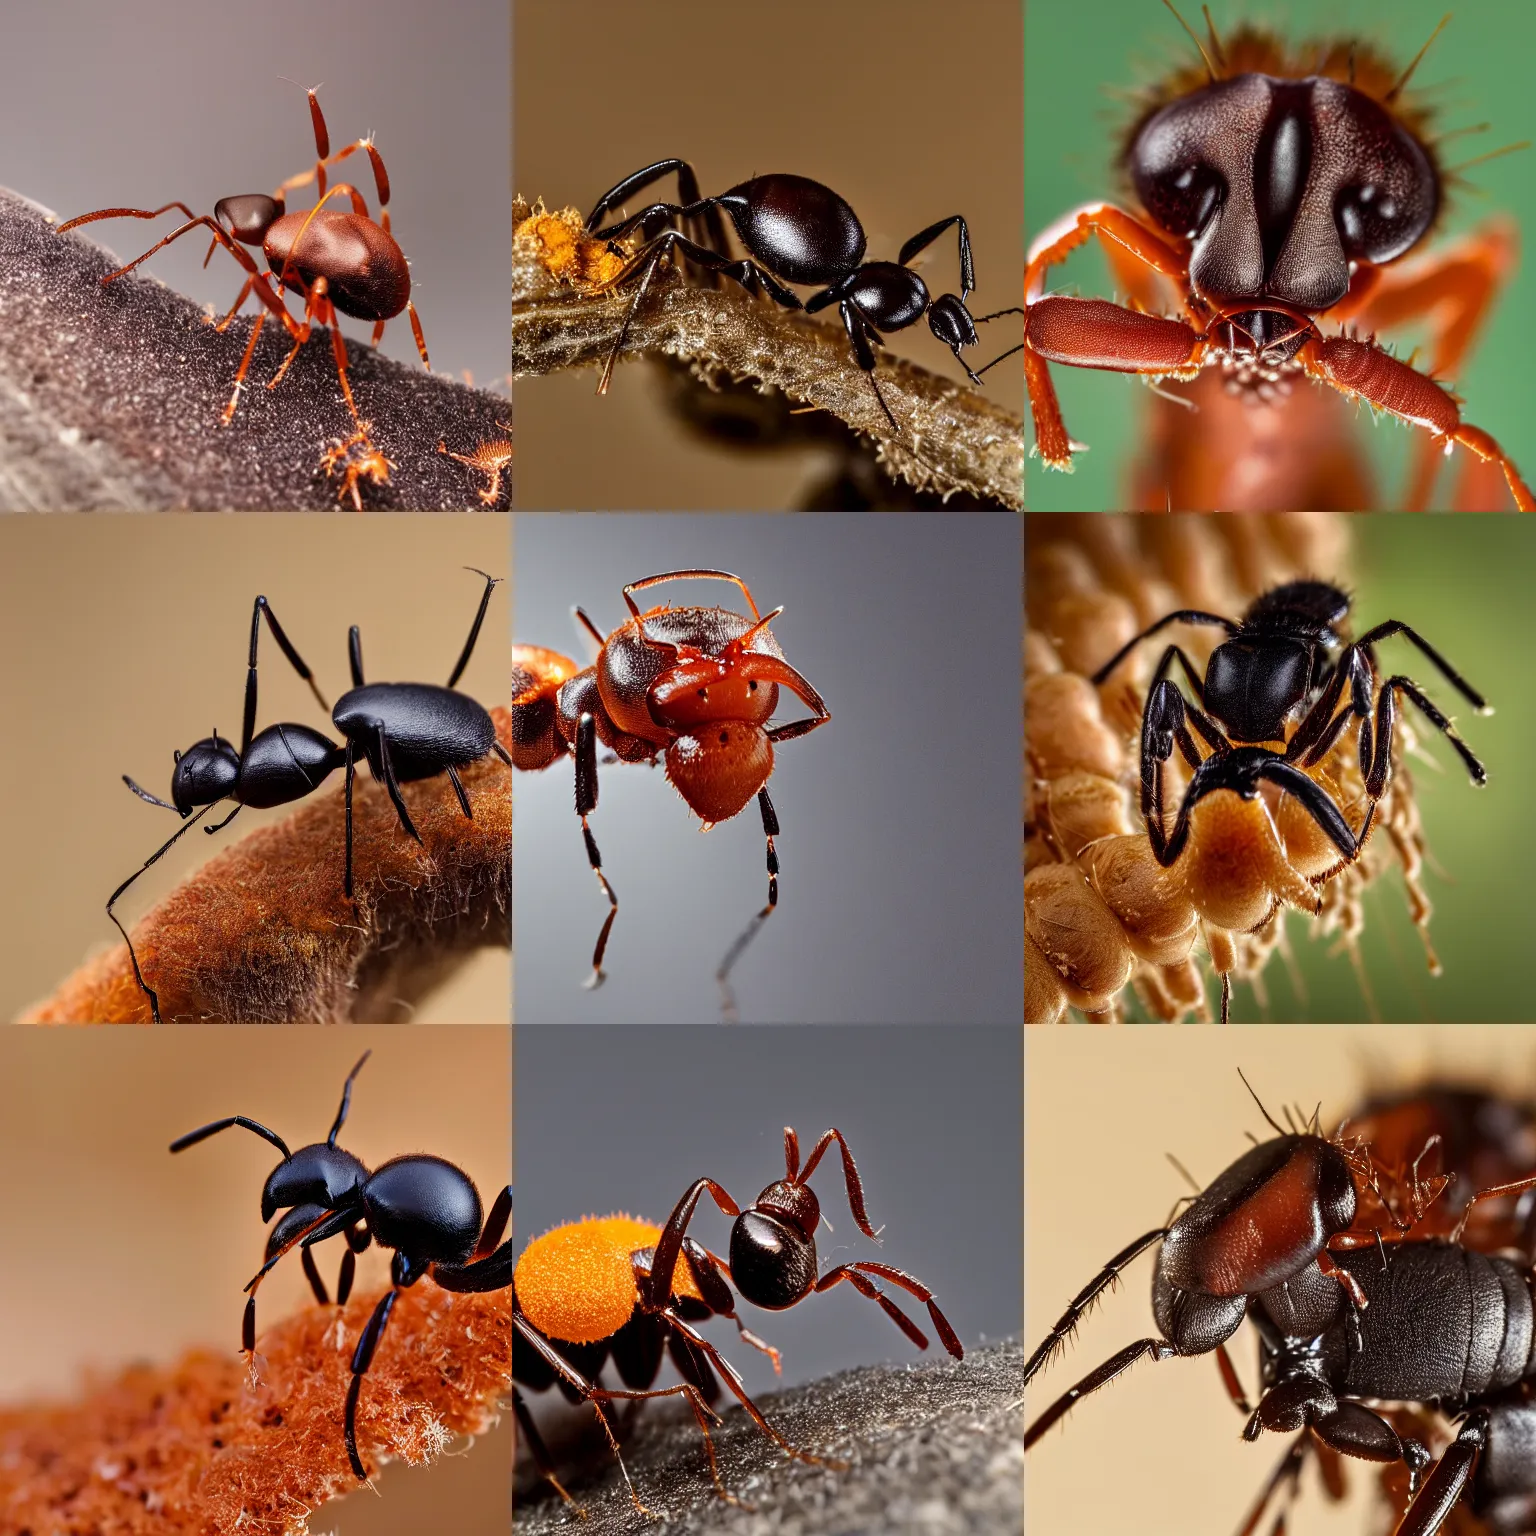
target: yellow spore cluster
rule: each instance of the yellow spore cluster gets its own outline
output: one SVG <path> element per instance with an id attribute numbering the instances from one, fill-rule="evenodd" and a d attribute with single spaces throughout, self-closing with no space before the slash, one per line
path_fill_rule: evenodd
<path id="1" fill-rule="evenodd" d="M 554 1228 L 531 1242 L 518 1261 L 513 1281 L 524 1316 L 548 1338 L 575 1344 L 594 1343 L 610 1337 L 630 1320 L 638 1297 L 631 1261 L 633 1252 L 653 1247 L 662 1235 L 660 1226 L 618 1213 L 602 1218 L 590 1217 Z M 673 1276 L 673 1294 L 702 1300 L 686 1263 L 680 1260 Z"/>
<path id="2" fill-rule="evenodd" d="M 1097 688 L 1089 679 L 1132 636 L 1171 611 L 1188 606 L 1236 617 L 1266 588 L 1304 575 L 1342 581 L 1348 564 L 1346 520 L 1327 515 L 1057 517 L 1035 514 L 1027 531 L 1028 624 L 1025 647 L 1026 841 L 1026 1021 L 1052 1023 L 1074 1010 L 1094 1018 L 1118 1018 L 1129 985 L 1149 1015 L 1167 1021 L 1209 1014 L 1200 949 L 1217 975 L 1256 980 L 1283 936 L 1282 911 L 1294 906 L 1351 945 L 1364 924 L 1359 894 L 1395 859 L 1403 867 L 1413 919 L 1423 930 L 1431 908 L 1418 882 L 1423 850 L 1410 779 L 1399 762 L 1362 857 L 1347 865 L 1314 821 L 1289 798 L 1269 789 L 1251 801 L 1219 790 L 1194 809 L 1190 841 L 1172 868 L 1161 867 L 1152 853 L 1140 812 L 1140 727 L 1145 685 L 1165 645 L 1176 637 L 1198 668 L 1223 636 L 1220 630 L 1187 629 L 1147 642 Z M 1346 731 L 1324 761 L 1309 771 L 1359 831 L 1367 808 L 1352 732 Z M 1189 775 L 1177 754 L 1165 768 L 1165 805 L 1174 809 Z"/>
<path id="3" fill-rule="evenodd" d="M 599 293 L 611 286 L 625 266 L 631 243 L 593 239 L 586 231 L 584 219 L 574 206 L 550 213 L 540 200 L 514 230 L 514 247 L 517 253 L 534 257 L 549 273 L 582 293 Z"/>

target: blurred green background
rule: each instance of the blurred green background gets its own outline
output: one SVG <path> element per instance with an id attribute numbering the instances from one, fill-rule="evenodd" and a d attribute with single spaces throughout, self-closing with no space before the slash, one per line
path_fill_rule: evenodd
<path id="1" fill-rule="evenodd" d="M 1025 220 L 1028 239 L 1080 202 L 1125 196 L 1114 161 L 1137 89 L 1193 56 L 1193 46 L 1160 0 L 1027 0 L 1025 27 Z M 1495 0 L 1211 0 L 1218 34 L 1244 21 L 1268 25 L 1290 39 L 1344 34 L 1370 41 L 1406 66 L 1449 8 L 1454 14 L 1415 75 L 1415 85 L 1438 110 L 1442 130 L 1491 124 L 1487 133 L 1462 135 L 1447 145 L 1442 159 L 1449 166 L 1512 142 L 1536 139 L 1536 95 L 1531 88 L 1531 60 L 1536 57 L 1536 5 Z M 1525 256 L 1455 386 L 1466 402 L 1465 417 L 1495 436 L 1529 478 L 1536 470 L 1536 413 L 1530 408 L 1529 339 L 1536 331 L 1536 258 L 1528 248 L 1536 233 L 1536 160 L 1525 150 L 1471 169 L 1472 189 L 1456 194 L 1438 230 L 1421 251 L 1501 210 L 1515 216 L 1527 244 Z M 1100 510 L 1124 505 L 1128 460 L 1138 444 L 1144 385 L 1132 377 L 1056 366 L 1053 371 L 1070 434 L 1091 446 L 1070 475 L 1044 469 L 1031 458 L 1026 471 L 1026 505 L 1035 510 Z M 1405 475 L 1410 429 L 1361 410 L 1358 431 L 1372 451 L 1382 489 L 1395 506 Z M 1108 297 L 1114 294 L 1106 263 L 1096 247 L 1076 253 L 1049 280 L 1051 289 Z M 1421 337 L 1406 329 L 1392 337 L 1397 354 L 1405 357 Z M 1190 25 L 1202 28 L 1199 0 L 1175 0 Z"/>
<path id="2" fill-rule="evenodd" d="M 1266 1003 L 1245 983 L 1234 987 L 1233 1018 L 1240 1021 L 1531 1022 L 1536 1016 L 1530 968 L 1536 929 L 1530 882 L 1536 869 L 1536 798 L 1532 798 L 1530 765 L 1536 750 L 1536 687 L 1529 667 L 1536 640 L 1529 581 L 1536 568 L 1536 519 L 1486 515 L 1409 516 L 1383 514 L 1352 519 L 1355 536 L 1353 633 L 1391 617 L 1408 622 L 1453 664 L 1496 708 L 1493 716 L 1474 715 L 1412 644 L 1398 637 L 1384 642 L 1377 655 L 1383 670 L 1412 676 L 1450 716 L 1489 770 L 1486 788 L 1473 788 L 1453 749 L 1408 706 L 1423 754 L 1409 758 L 1428 848 L 1424 882 L 1435 908 L 1428 931 L 1445 969 L 1439 978 L 1428 974 L 1421 940 L 1409 920 L 1400 870 L 1395 867 L 1367 889 L 1360 959 L 1374 1010 L 1346 953 L 1333 952 L 1334 941 L 1311 936 L 1309 919 L 1293 911 L 1284 918 L 1293 962 L 1276 953 L 1262 975 Z"/>

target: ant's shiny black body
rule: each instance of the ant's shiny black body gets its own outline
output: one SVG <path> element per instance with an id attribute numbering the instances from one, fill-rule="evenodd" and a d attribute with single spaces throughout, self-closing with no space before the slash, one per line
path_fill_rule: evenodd
<path id="1" fill-rule="evenodd" d="M 832 189 L 807 177 L 783 173 L 756 176 L 716 196 L 703 198 L 691 165 L 673 157 L 652 164 L 624 178 L 599 198 L 585 224 L 592 237 L 614 241 L 638 229 L 644 242 L 613 281 L 617 285 L 643 269 L 645 273 L 603 374 L 602 392 L 655 265 L 671 253 L 711 273 L 729 277 L 752 293 L 764 292 L 780 306 L 814 312 L 837 305 L 858 367 L 865 371 L 893 431 L 901 431 L 876 383 L 874 346 L 882 345 L 881 332 L 903 329 L 926 316 L 933 334 L 949 347 L 974 384 L 981 379 L 960 356 L 961 348 L 978 344 L 976 324 L 1023 310 L 1015 308 L 973 318 L 964 302 L 976 281 L 968 227 L 962 215 L 943 217 L 904 243 L 895 262 L 865 262 L 866 234 L 852 207 Z M 935 297 L 907 263 L 954 225 L 957 231 L 962 292 Z M 680 203 L 656 202 L 601 229 L 601 220 L 633 194 L 676 172 Z M 729 216 L 749 259 L 730 258 L 721 209 Z M 820 286 L 822 290 L 803 303 L 784 283 Z M 680 219 L 700 240 L 666 226 Z"/>
<path id="2" fill-rule="evenodd" d="M 1165 868 L 1176 862 L 1189 837 L 1193 807 L 1218 788 L 1252 800 L 1265 780 L 1296 798 L 1348 862 L 1357 858 L 1390 780 L 1396 693 L 1404 695 L 1451 741 L 1476 785 L 1486 783 L 1486 770 L 1438 707 L 1406 676 L 1394 675 L 1378 685 L 1374 645 L 1397 634 L 1411 641 L 1479 712 L 1489 711 L 1485 701 L 1428 642 L 1402 621 L 1385 620 L 1351 643 L 1341 633 L 1351 602 L 1347 593 L 1327 581 L 1297 580 L 1277 586 L 1254 600 L 1239 622 L 1202 610 L 1182 609 L 1166 615 L 1126 643 L 1091 679 L 1101 685 L 1138 644 L 1176 622 L 1221 626 L 1229 636 L 1212 652 L 1203 679 L 1179 645 L 1168 645 L 1154 673 L 1143 713 L 1141 744 L 1141 804 L 1153 853 Z M 1332 797 L 1302 770 L 1320 763 L 1355 718 L 1359 718 L 1358 761 L 1370 807 L 1357 835 Z M 1193 772 L 1170 834 L 1164 829 L 1162 767 L 1172 756 L 1175 744 Z M 1168 673 L 1177 660 L 1200 707 L 1187 703 Z M 1203 759 L 1185 720 L 1210 748 Z M 1300 713 L 1299 721 L 1287 742 L 1285 728 Z M 1264 744 L 1284 741 L 1283 751 Z"/>
<path id="3" fill-rule="evenodd" d="M 367 1477 L 356 1443 L 355 1420 L 361 1386 L 400 1292 L 429 1274 L 443 1290 L 480 1293 L 512 1286 L 511 1240 L 503 1240 L 513 1204 L 510 1185 L 499 1194 L 482 1228 L 482 1203 L 471 1179 L 453 1163 L 424 1153 L 393 1158 L 373 1171 L 335 1143 L 349 1111 L 352 1083 L 371 1053 L 366 1051 L 347 1077 L 338 1113 L 326 1141 L 291 1151 L 280 1136 L 247 1116 L 229 1116 L 203 1126 L 170 1143 L 174 1154 L 232 1126 L 244 1127 L 274 1145 L 284 1156 L 263 1185 L 262 1221 L 284 1209 L 267 1240 L 264 1264 L 246 1288 L 249 1294 L 242 1323 L 242 1348 L 249 1356 L 255 1349 L 255 1293 L 262 1279 L 295 1245 L 301 1248 L 304 1271 L 321 1306 L 329 1303 L 310 1251 L 314 1244 L 344 1233 L 348 1244 L 338 1280 L 337 1305 L 344 1304 L 350 1293 L 357 1254 L 374 1242 L 394 1250 L 391 1266 L 392 1287 L 376 1304 L 354 1350 L 343 1430 L 350 1463 L 360 1482 Z"/>

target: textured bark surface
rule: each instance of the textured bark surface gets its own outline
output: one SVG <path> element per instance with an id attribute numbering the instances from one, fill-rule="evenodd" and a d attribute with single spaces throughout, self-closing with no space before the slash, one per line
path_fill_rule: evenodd
<path id="1" fill-rule="evenodd" d="M 706 381 L 755 380 L 760 388 L 780 391 L 795 404 L 827 411 L 876 444 L 881 465 L 890 477 L 941 496 L 962 493 L 1001 507 L 1023 509 L 1023 420 L 983 392 L 907 362 L 893 351 L 878 353 L 878 383 L 902 432 L 892 432 L 835 316 L 809 316 L 754 299 L 730 282 L 718 290 L 686 283 L 668 264 L 656 269 L 627 336 L 620 360 L 649 355 L 679 359 Z M 635 296 L 635 282 L 599 292 L 618 267 L 602 243 L 583 239 L 575 210 L 549 214 L 514 201 L 513 300 L 513 369 L 516 376 L 547 374 L 567 368 L 603 367 Z M 1007 321 L 999 321 L 984 340 L 980 361 L 1006 350 L 1014 338 Z"/>
<path id="2" fill-rule="evenodd" d="M 60 1533 L 116 1532 L 123 1536 L 227 1536 L 299 1536 L 322 1503 L 356 1489 L 342 1434 L 342 1412 L 350 1378 L 351 1347 L 381 1293 L 355 1296 L 341 1314 L 342 1348 L 336 1344 L 337 1309 L 311 1306 L 258 1336 L 258 1380 L 239 1357 L 194 1351 L 172 1366 L 137 1365 L 113 1380 L 92 1383 L 76 1402 L 0 1410 L 0 1530 Z M 358 1447 L 370 1472 L 393 1460 L 422 1464 L 444 1454 L 458 1437 L 480 1435 L 496 1422 L 511 1379 L 510 1292 L 452 1295 L 427 1280 L 401 1294 L 359 1397 Z"/>
<path id="3" fill-rule="evenodd" d="M 54 215 L 16 194 L 0 189 L 0 511 L 335 509 L 342 477 L 326 477 L 321 455 L 353 432 L 326 333 L 313 334 L 276 390 L 265 389 L 289 350 L 288 336 L 275 321 L 265 325 L 232 425 L 220 424 L 259 304 L 253 299 L 225 334 L 217 334 L 200 308 L 152 279 L 153 263 L 104 287 L 100 280 L 120 263 L 81 232 L 58 235 Z M 385 358 L 366 345 L 348 341 L 349 375 L 359 411 L 372 425 L 373 441 L 394 466 L 387 485 L 362 484 L 360 494 L 366 510 L 479 510 L 488 478 L 437 449 L 474 457 L 479 445 L 505 440 L 509 400 Z M 87 228 L 130 259 L 175 226 L 171 215 L 160 221 L 108 220 Z M 494 507 L 510 507 L 510 476 L 504 476 Z M 230 303 L 244 275 L 226 255 L 230 273 Z M 298 319 L 303 304 L 290 294 L 290 310 Z"/>
<path id="4" fill-rule="evenodd" d="M 165 1022 L 392 1022 L 478 946 L 510 944 L 511 770 L 492 755 L 459 772 L 475 816 L 466 820 L 446 776 L 403 785 L 403 795 L 425 844 L 419 847 L 402 832 L 385 790 L 360 763 L 354 789 L 355 906 L 343 893 L 345 830 L 342 786 L 336 782 L 288 819 L 253 833 L 211 860 L 131 929 L 141 968 L 158 993 Z M 148 1023 L 150 1003 L 135 981 L 126 946 L 118 945 L 91 960 L 19 1021 L 26 1023 Z M 510 749 L 510 712 L 491 711 L 502 744 Z"/>
<path id="5" fill-rule="evenodd" d="M 725 1426 L 714 1433 L 723 1483 L 743 1503 L 734 1506 L 718 1497 L 710 1480 L 699 1431 L 690 1413 L 665 1407 L 641 1415 L 623 1453 L 638 1495 L 652 1511 L 691 1533 L 814 1536 L 984 1536 L 1022 1529 L 1022 1347 L 1012 1341 L 968 1352 L 965 1361 L 850 1370 L 784 1392 L 755 1399 L 770 1422 L 797 1447 L 847 1462 L 837 1469 L 791 1461 L 736 1408 L 725 1409 Z M 611 1454 L 602 1443 L 594 1447 L 590 1480 L 572 1472 L 566 1486 L 588 1512 L 578 1529 L 588 1536 L 655 1528 L 636 1512 Z M 526 1536 L 578 1528 L 560 1498 L 522 1461 L 514 1488 L 514 1529 Z"/>

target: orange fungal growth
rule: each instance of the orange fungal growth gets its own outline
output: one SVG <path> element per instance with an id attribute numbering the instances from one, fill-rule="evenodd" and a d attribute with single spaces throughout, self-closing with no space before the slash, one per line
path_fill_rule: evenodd
<path id="1" fill-rule="evenodd" d="M 593 239 L 586 231 L 584 218 L 574 206 L 550 213 L 540 199 L 514 232 L 514 247 L 519 253 L 532 255 L 549 273 L 584 294 L 595 294 L 609 289 L 623 270 L 634 242 Z"/>

